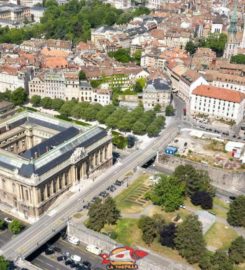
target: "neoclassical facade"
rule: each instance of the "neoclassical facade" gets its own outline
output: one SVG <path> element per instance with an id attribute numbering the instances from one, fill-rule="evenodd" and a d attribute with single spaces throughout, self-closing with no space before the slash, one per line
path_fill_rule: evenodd
<path id="1" fill-rule="evenodd" d="M 0 198 L 1 202 L 15 209 L 18 213 L 31 220 L 35 220 L 48 209 L 48 208 L 57 198 L 61 194 L 75 183 L 80 182 L 89 177 L 98 170 L 111 166 L 112 162 L 112 148 L 111 137 L 104 129 L 97 127 L 83 128 L 37 113 L 25 112 L 14 116 L 10 120 L 0 123 Z"/>

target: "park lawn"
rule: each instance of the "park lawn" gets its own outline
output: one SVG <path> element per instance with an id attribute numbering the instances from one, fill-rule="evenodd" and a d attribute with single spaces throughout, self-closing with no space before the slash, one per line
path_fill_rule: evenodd
<path id="1" fill-rule="evenodd" d="M 155 214 L 158 214 L 162 216 L 166 222 L 172 222 L 174 218 L 178 215 L 183 219 L 187 217 L 191 213 L 188 210 L 184 209 L 180 209 L 173 212 L 165 212 L 162 208 L 162 207 L 155 205 L 151 210 L 149 214 L 151 217 Z"/>
<path id="2" fill-rule="evenodd" d="M 217 197 L 215 197 L 213 201 L 214 205 L 216 205 L 223 208 L 227 210 L 229 210 L 229 203 L 227 203 Z"/>
<path id="3" fill-rule="evenodd" d="M 236 232 L 231 228 L 221 223 L 217 222 L 208 230 L 208 231 L 205 235 L 205 239 L 208 246 L 210 246 L 220 249 L 220 248 L 225 249 L 229 247 L 231 242 L 238 236 Z"/>
<path id="4" fill-rule="evenodd" d="M 130 184 L 128 188 L 126 189 L 115 198 L 116 203 L 118 208 L 119 209 L 124 213 L 136 213 L 140 212 L 144 209 L 145 205 L 142 206 L 135 201 L 129 198 L 138 194 L 140 189 L 143 188 L 147 181 L 149 177 L 149 175 L 145 174 L 140 176 L 131 184 Z M 143 195 L 145 194 L 140 194 Z"/>

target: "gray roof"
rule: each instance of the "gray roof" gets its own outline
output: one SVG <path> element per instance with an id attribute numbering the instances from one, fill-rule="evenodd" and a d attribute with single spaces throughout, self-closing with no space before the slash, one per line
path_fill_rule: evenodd
<path id="1" fill-rule="evenodd" d="M 28 159 L 34 158 L 32 159 L 34 159 L 40 156 L 54 147 L 70 139 L 79 133 L 79 131 L 77 128 L 73 127 L 70 127 L 46 140 L 28 150 L 20 155 Z"/>
<path id="2" fill-rule="evenodd" d="M 171 85 L 170 81 L 169 81 L 165 79 L 157 78 L 159 79 L 151 80 L 149 81 L 147 86 L 145 90 L 147 92 L 165 91 L 169 91 L 171 90 L 171 86 L 169 85 Z"/>

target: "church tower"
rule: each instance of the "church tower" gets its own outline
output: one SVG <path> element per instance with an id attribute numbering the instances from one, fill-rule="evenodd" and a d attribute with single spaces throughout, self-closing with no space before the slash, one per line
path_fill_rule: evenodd
<path id="1" fill-rule="evenodd" d="M 239 46 L 240 45 L 236 38 L 237 30 L 237 23 L 238 19 L 237 12 L 237 0 L 234 0 L 234 6 L 232 14 L 230 20 L 230 25 L 228 29 L 228 41 L 224 54 L 224 58 L 228 58 L 228 60 L 231 56 L 236 54 L 237 53 L 237 49 Z"/>
<path id="2" fill-rule="evenodd" d="M 244 49 L 245 49 L 245 14 L 244 12 L 244 17 L 243 30 L 243 35 L 241 45 L 240 47 Z"/>

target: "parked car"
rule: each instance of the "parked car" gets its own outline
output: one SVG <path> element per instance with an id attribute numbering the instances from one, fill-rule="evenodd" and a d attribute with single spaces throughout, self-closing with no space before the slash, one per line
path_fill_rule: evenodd
<path id="1" fill-rule="evenodd" d="M 81 262 L 81 257 L 77 255 L 71 255 L 71 257 L 70 257 L 73 261 L 77 263 Z"/>
<path id="2" fill-rule="evenodd" d="M 79 245 L 80 241 L 77 237 L 73 236 L 68 236 L 67 239 L 68 242 L 75 245 Z"/>
<path id="3" fill-rule="evenodd" d="M 62 253 L 62 252 L 61 248 L 57 247 L 53 247 L 54 251 L 58 253 Z"/>
<path id="4" fill-rule="evenodd" d="M 87 245 L 86 248 L 86 250 L 96 255 L 98 255 L 102 253 L 102 250 L 94 245 Z"/>
<path id="5" fill-rule="evenodd" d="M 67 256 L 66 256 L 62 255 L 64 256 L 59 256 L 57 257 L 57 261 L 66 261 L 67 260 Z"/>
<path id="6" fill-rule="evenodd" d="M 123 182 L 118 180 L 116 180 L 115 185 L 120 186 L 124 183 Z"/>
<path id="7" fill-rule="evenodd" d="M 88 261 L 83 261 L 83 265 L 89 268 L 91 267 L 91 263 Z"/>
<path id="8" fill-rule="evenodd" d="M 7 217 L 3 219 L 5 220 L 4 221 L 8 224 L 12 223 L 13 220 L 11 218 Z"/>
<path id="9" fill-rule="evenodd" d="M 54 249 L 51 247 L 47 247 L 49 248 L 45 249 L 45 253 L 46 255 L 50 255 L 55 253 Z"/>
<path id="10" fill-rule="evenodd" d="M 65 265 L 70 265 L 72 262 L 72 260 L 68 258 L 65 262 Z"/>

